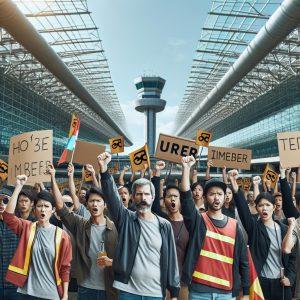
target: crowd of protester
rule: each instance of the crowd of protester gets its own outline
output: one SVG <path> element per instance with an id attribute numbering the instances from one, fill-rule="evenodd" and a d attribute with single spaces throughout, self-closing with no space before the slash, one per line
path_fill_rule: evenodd
<path id="1" fill-rule="evenodd" d="M 67 188 L 61 188 L 57 180 L 54 166 L 50 164 L 47 170 L 52 184 L 47 188 L 41 183 L 29 187 L 26 175 L 18 175 L 13 188 L 2 183 L 0 189 L 0 300 L 68 299 L 148 300 L 171 299 L 189 300 L 206 299 L 247 299 L 256 291 L 256 299 L 277 300 L 300 299 L 300 270 L 299 266 L 300 252 L 300 196 L 296 183 L 300 181 L 300 174 L 280 167 L 279 181 L 272 190 L 270 181 L 257 175 L 252 178 L 252 188 L 243 189 L 238 180 L 239 174 L 237 170 L 227 170 L 223 166 L 221 177 L 211 177 L 212 161 L 208 161 L 205 177 L 199 178 L 195 158 L 191 156 L 182 157 L 181 167 L 182 175 L 180 180 L 167 178 L 161 174 L 166 167 L 164 161 L 156 161 L 154 171 L 146 175 L 144 170 L 137 179 L 133 173 L 128 182 L 125 178 L 131 168 L 125 166 L 116 180 L 107 170 L 112 156 L 106 152 L 98 156 L 100 173 L 96 174 L 92 165 L 86 165 L 86 169 L 91 173 L 92 183 L 88 188 L 83 181 L 77 186 L 74 180 L 74 166 L 70 163 L 65 171 L 68 181 Z M 249 251 L 252 257 L 258 278 L 255 283 L 250 278 Z"/>

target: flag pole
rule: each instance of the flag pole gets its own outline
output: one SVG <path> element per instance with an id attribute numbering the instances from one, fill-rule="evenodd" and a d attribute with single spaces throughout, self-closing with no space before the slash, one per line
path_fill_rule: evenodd
<path id="1" fill-rule="evenodd" d="M 73 149 L 71 157 L 70 163 L 73 163 L 73 159 L 76 146 L 76 140 L 75 142 L 74 149 Z"/>
<path id="2" fill-rule="evenodd" d="M 168 176 L 166 180 L 166 186 L 168 182 L 170 177 L 173 165 L 172 161 L 171 164 L 171 165 Z"/>
<path id="3" fill-rule="evenodd" d="M 118 173 L 119 171 L 120 164 L 119 160 L 119 156 L 117 152 L 117 156 L 118 166 Z"/>
<path id="4" fill-rule="evenodd" d="M 201 148 L 199 155 L 199 156 L 198 160 L 199 158 L 198 163 L 198 168 L 200 174 L 201 165 L 200 162 L 201 155 L 204 147 L 202 145 Z"/>

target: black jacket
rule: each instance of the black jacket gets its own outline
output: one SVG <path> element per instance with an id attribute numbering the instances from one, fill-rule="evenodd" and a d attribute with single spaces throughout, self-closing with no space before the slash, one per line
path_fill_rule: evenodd
<path id="1" fill-rule="evenodd" d="M 189 232 L 189 243 L 182 274 L 182 281 L 189 285 L 192 280 L 192 275 L 194 271 L 204 239 L 206 235 L 207 228 L 203 219 L 196 208 L 193 200 L 191 190 L 181 193 L 181 212 L 184 218 L 185 224 Z M 235 297 L 239 294 L 240 284 L 239 274 L 241 276 L 241 284 L 244 295 L 249 295 L 250 285 L 249 263 L 248 258 L 247 248 L 240 229 L 238 227 L 237 231 L 234 252 L 233 275 L 233 283 L 232 296 Z"/>
<path id="2" fill-rule="evenodd" d="M 265 226 L 260 219 L 258 220 L 254 219 L 251 214 L 243 193 L 240 189 L 234 196 L 235 203 L 238 210 L 239 215 L 243 225 L 248 235 L 248 241 L 256 271 L 259 276 L 267 259 L 271 241 L 268 235 L 267 230 Z M 282 262 L 285 269 L 285 276 L 289 278 L 291 285 L 293 285 L 295 280 L 296 272 L 296 256 L 294 251 L 290 254 L 282 254 Z M 288 227 L 279 221 L 275 221 L 280 227 L 282 240 L 287 232 Z"/>
<path id="3" fill-rule="evenodd" d="M 300 215 L 298 211 L 293 202 L 292 196 L 291 189 L 288 182 L 286 178 L 282 179 L 280 177 L 280 184 L 283 202 L 282 200 L 282 207 L 285 217 L 288 218 L 294 217 L 296 220 Z"/>
<path id="4" fill-rule="evenodd" d="M 113 267 L 115 278 L 118 281 L 127 284 L 130 278 L 135 259 L 136 253 L 138 249 L 141 227 L 139 220 L 136 213 L 126 209 L 120 200 L 118 192 L 112 176 L 106 172 L 101 174 L 102 189 L 107 201 L 107 206 L 118 232 L 118 243 L 115 251 L 115 255 L 113 261 Z M 161 257 L 160 261 L 162 294 L 165 298 L 166 289 L 170 290 L 171 298 L 179 295 L 180 283 L 177 260 L 174 238 L 171 224 L 166 220 L 158 216 L 159 226 L 162 239 Z"/>

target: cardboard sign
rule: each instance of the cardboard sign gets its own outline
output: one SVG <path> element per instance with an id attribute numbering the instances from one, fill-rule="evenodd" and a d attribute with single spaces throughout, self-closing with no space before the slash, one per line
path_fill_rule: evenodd
<path id="1" fill-rule="evenodd" d="M 144 146 L 133 152 L 129 153 L 129 156 L 133 173 L 139 170 L 145 169 L 146 168 L 150 166 L 150 159 L 149 157 L 147 144 L 144 145 Z"/>
<path id="2" fill-rule="evenodd" d="M 76 147 L 74 151 L 73 162 L 76 163 L 83 165 L 90 164 L 94 167 L 95 170 L 99 171 L 98 158 L 97 160 L 98 155 L 104 152 L 106 148 L 105 145 L 93 143 L 82 141 L 77 140 L 76 145 Z M 71 160 L 72 153 L 68 152 L 66 160 L 68 162 L 72 161 Z"/>
<path id="3" fill-rule="evenodd" d="M 53 134 L 52 130 L 44 130 L 40 131 L 35 131 L 26 133 L 11 137 L 10 141 L 8 169 L 8 185 L 14 185 L 16 180 L 17 175 L 25 174 L 28 178 L 27 183 L 32 185 L 38 182 L 48 182 L 51 180 L 49 175 L 44 174 L 49 164 L 52 163 L 53 153 Z"/>
<path id="4" fill-rule="evenodd" d="M 112 154 L 120 153 L 124 152 L 124 137 L 122 136 L 118 136 L 120 137 L 117 137 L 109 139 L 110 149 Z"/>
<path id="5" fill-rule="evenodd" d="M 268 162 L 267 164 L 262 177 L 263 182 L 265 180 L 269 180 L 270 182 L 270 187 L 274 189 L 278 180 L 279 174 L 278 174 L 271 168 L 270 167 Z"/>
<path id="6" fill-rule="evenodd" d="M 4 161 L 0 159 L 0 177 L 2 181 L 2 182 L 6 180 L 8 177 L 8 164 Z"/>
<path id="7" fill-rule="evenodd" d="M 160 134 L 156 149 L 155 157 L 159 159 L 170 161 L 176 163 L 181 163 L 181 156 L 188 156 L 193 155 L 195 158 L 198 152 L 198 147 L 194 140 L 187 139 L 163 134 Z"/>
<path id="8" fill-rule="evenodd" d="M 209 146 L 208 149 L 208 161 L 210 158 L 213 162 L 214 167 L 221 167 L 225 166 L 229 168 L 234 168 L 241 169 L 250 170 L 251 164 L 252 150 L 233 148 L 215 147 Z"/>
<path id="9" fill-rule="evenodd" d="M 70 126 L 69 135 L 69 139 L 73 133 L 74 130 L 77 125 L 78 121 L 79 123 L 79 118 L 74 114 L 72 114 L 72 118 Z"/>
<path id="10" fill-rule="evenodd" d="M 92 182 L 93 180 L 91 173 L 92 172 L 87 171 L 89 170 L 84 169 L 84 181 L 87 182 Z"/>
<path id="11" fill-rule="evenodd" d="M 212 133 L 199 129 L 197 131 L 196 144 L 200 146 L 207 147 L 208 147 L 210 142 L 212 138 Z"/>
<path id="12" fill-rule="evenodd" d="M 281 165 L 285 168 L 292 167 L 298 167 L 300 164 L 300 133 L 299 131 L 297 132 L 291 132 L 277 133 L 277 139 L 279 152 L 280 160 Z"/>

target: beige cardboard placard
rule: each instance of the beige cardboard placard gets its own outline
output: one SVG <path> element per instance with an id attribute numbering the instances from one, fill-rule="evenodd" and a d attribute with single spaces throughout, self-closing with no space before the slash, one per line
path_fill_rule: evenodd
<path id="1" fill-rule="evenodd" d="M 98 160 L 97 158 L 99 154 L 104 153 L 106 148 L 104 144 L 99 144 L 83 141 L 77 140 L 76 142 L 76 146 L 74 151 L 73 162 L 76 163 L 83 165 L 90 164 L 94 167 L 94 169 L 99 171 Z M 68 162 L 70 162 L 72 154 L 71 152 L 68 152 L 66 160 Z"/>
<path id="2" fill-rule="evenodd" d="M 229 168 L 234 168 L 241 169 L 250 170 L 251 164 L 252 150 L 245 149 L 233 148 L 217 147 L 209 146 L 208 149 L 208 160 L 212 158 L 213 164 L 216 167 L 221 167 L 225 166 Z"/>
<path id="3" fill-rule="evenodd" d="M 150 167 L 150 160 L 148 152 L 148 147 L 146 143 L 144 146 L 128 154 L 128 155 L 130 159 L 132 171 L 133 173 L 140 170 Z M 114 170 L 112 167 L 112 172 L 114 172 Z"/>
<path id="4" fill-rule="evenodd" d="M 194 140 L 187 139 L 179 137 L 162 134 L 160 134 L 156 149 L 155 157 L 164 160 L 170 161 L 176 163 L 181 163 L 181 156 L 188 156 L 193 155 L 195 158 L 198 152 L 198 147 Z"/>
<path id="5" fill-rule="evenodd" d="M 84 181 L 87 182 L 92 182 L 93 180 L 93 176 L 92 178 L 91 172 L 87 171 L 89 170 L 84 169 Z"/>
<path id="6" fill-rule="evenodd" d="M 8 176 L 8 164 L 4 161 L 0 159 L 0 177 L 2 181 L 2 182 L 6 180 Z"/>
<path id="7" fill-rule="evenodd" d="M 124 138 L 123 136 L 119 136 L 117 137 L 116 137 L 109 139 L 110 148 L 111 154 L 121 153 L 124 152 Z"/>
<path id="8" fill-rule="evenodd" d="M 278 174 L 271 168 L 270 167 L 268 162 L 267 164 L 264 171 L 262 178 L 263 182 L 265 180 L 269 180 L 270 182 L 270 187 L 274 189 L 278 180 L 279 174 Z"/>
<path id="9" fill-rule="evenodd" d="M 10 142 L 8 167 L 8 185 L 15 185 L 17 175 L 25 174 L 28 178 L 27 183 L 32 185 L 38 182 L 50 182 L 50 175 L 44 174 L 48 165 L 52 163 L 53 155 L 53 130 L 43 130 L 41 131 L 36 131 L 24 133 L 16 136 L 11 137 Z"/>
<path id="10" fill-rule="evenodd" d="M 277 139 L 279 152 L 280 160 L 281 165 L 285 168 L 292 167 L 298 167 L 300 164 L 300 131 L 296 132 L 291 132 L 277 133 Z"/>
<path id="11" fill-rule="evenodd" d="M 212 138 L 212 134 L 211 132 L 199 129 L 197 131 L 196 144 L 200 146 L 207 147 L 208 147 L 210 142 Z"/>

